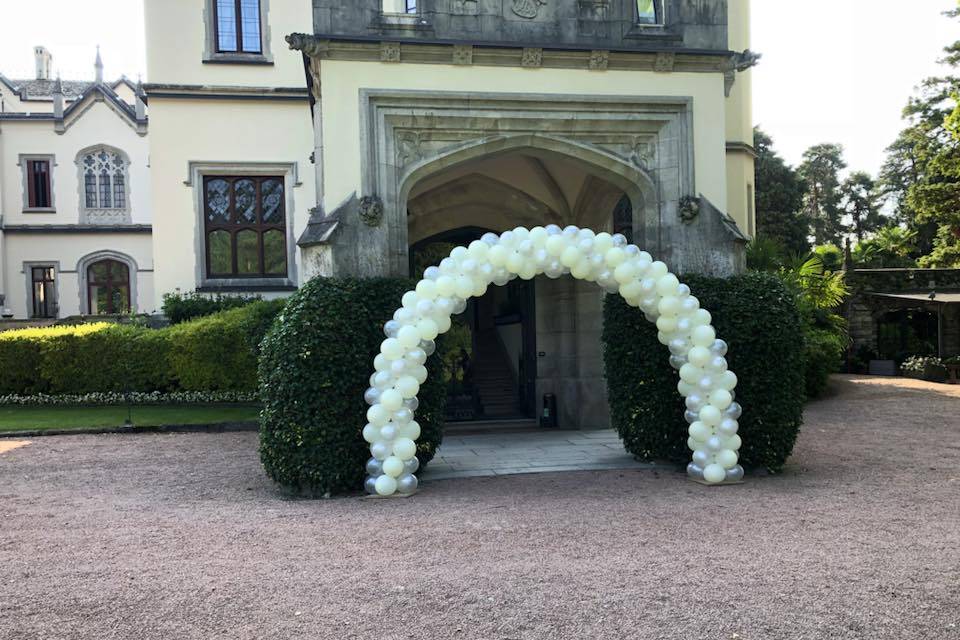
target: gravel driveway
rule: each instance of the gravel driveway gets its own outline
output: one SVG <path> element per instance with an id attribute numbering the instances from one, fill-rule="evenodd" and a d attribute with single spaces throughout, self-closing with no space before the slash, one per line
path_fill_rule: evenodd
<path id="1" fill-rule="evenodd" d="M 45 437 L 0 455 L 0 638 L 183 639 L 400 638 L 433 639 L 661 639 L 960 638 L 960 388 L 888 379 L 847 378 L 836 380 L 837 395 L 812 404 L 792 461 L 783 476 L 752 477 L 742 486 L 708 488 L 685 481 L 684 474 L 643 470 L 597 471 L 433 481 L 411 500 L 284 500 L 264 477 L 257 462 L 255 433 Z"/>

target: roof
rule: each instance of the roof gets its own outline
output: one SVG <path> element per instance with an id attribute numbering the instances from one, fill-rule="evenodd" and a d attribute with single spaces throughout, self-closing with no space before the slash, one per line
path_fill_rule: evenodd
<path id="1" fill-rule="evenodd" d="M 925 292 L 903 293 L 894 293 L 872 292 L 868 294 L 877 297 L 891 298 L 909 301 L 929 303 L 932 302 L 944 304 L 949 304 L 960 303 L 960 292 L 956 291 L 948 292 Z"/>
<path id="2" fill-rule="evenodd" d="M 9 79 L 8 81 L 19 94 L 27 99 L 38 99 L 51 98 L 53 94 L 53 89 L 56 79 L 43 80 L 33 79 Z M 76 99 L 84 93 L 95 82 L 89 81 L 67 80 L 61 80 L 64 98 L 68 100 Z"/>

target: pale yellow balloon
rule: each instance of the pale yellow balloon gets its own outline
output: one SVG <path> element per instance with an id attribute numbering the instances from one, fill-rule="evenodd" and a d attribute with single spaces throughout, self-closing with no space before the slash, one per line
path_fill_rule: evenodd
<path id="1" fill-rule="evenodd" d="M 425 300 L 434 300 L 438 295 L 436 283 L 426 279 L 419 282 L 416 287 L 416 292 L 419 298 Z"/>
<path id="2" fill-rule="evenodd" d="M 436 322 L 429 318 L 424 318 L 419 321 L 416 326 L 416 329 L 423 340 L 432 340 L 436 338 L 439 333 L 439 328 Z"/>
<path id="3" fill-rule="evenodd" d="M 571 268 L 581 260 L 583 256 L 581 251 L 577 248 L 572 246 L 569 246 L 564 249 L 560 257 L 560 262 L 566 267 Z"/>
<path id="4" fill-rule="evenodd" d="M 621 265 L 626 260 L 627 256 L 626 252 L 618 247 L 614 247 L 606 251 L 604 258 L 607 265 L 611 268 L 615 268 Z"/>
<path id="5" fill-rule="evenodd" d="M 383 472 L 388 476 L 395 478 L 403 474 L 404 468 L 403 460 L 399 456 L 393 455 L 395 456 L 390 456 L 383 461 L 382 466 Z"/>
<path id="6" fill-rule="evenodd" d="M 565 238 L 559 235 L 554 235 L 546 239 L 545 248 L 550 255 L 556 257 L 561 255 L 565 248 L 567 248 L 568 244 Z"/>
<path id="7" fill-rule="evenodd" d="M 439 277 L 436 282 L 437 293 L 442 296 L 449 296 L 454 294 L 455 290 L 455 281 L 452 277 L 444 275 Z"/>
<path id="8" fill-rule="evenodd" d="M 496 267 L 500 267 L 505 265 L 509 253 L 507 249 L 500 245 L 494 245 L 489 251 L 487 255 L 487 259 L 490 264 Z"/>

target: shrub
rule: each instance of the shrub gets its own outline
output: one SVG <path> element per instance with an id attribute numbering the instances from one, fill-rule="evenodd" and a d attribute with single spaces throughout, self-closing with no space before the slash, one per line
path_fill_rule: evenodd
<path id="1" fill-rule="evenodd" d="M 901 371 L 902 375 L 912 378 L 935 382 L 945 382 L 949 376 L 949 372 L 941 359 L 934 356 L 913 356 L 906 359 L 901 366 Z"/>
<path id="2" fill-rule="evenodd" d="M 817 398 L 826 390 L 830 374 L 840 371 L 846 347 L 846 336 L 830 329 L 815 327 L 809 327 L 804 332 L 804 356 L 805 386 L 807 398 Z"/>
<path id="3" fill-rule="evenodd" d="M 248 305 L 259 300 L 259 297 L 234 296 L 217 295 L 211 296 L 198 293 L 168 293 L 163 295 L 162 311 L 171 323 L 175 325 L 197 318 Z"/>
<path id="4" fill-rule="evenodd" d="M 285 300 L 253 302 L 243 307 L 218 313 L 173 326 L 165 330 L 169 335 L 169 361 L 172 376 L 180 389 L 187 391 L 253 391 L 256 387 L 256 362 L 260 342 L 273 320 L 279 314 Z"/>
<path id="5" fill-rule="evenodd" d="M 0 394 L 26 394 L 41 393 L 50 389 L 49 382 L 42 377 L 41 370 L 44 342 L 70 336 L 76 337 L 85 336 L 103 331 L 114 326 L 108 323 L 92 323 L 80 325 L 22 329 L 0 332 Z"/>
<path id="6" fill-rule="evenodd" d="M 259 365 L 260 390 L 264 408 L 261 414 L 260 458 L 268 475 L 283 486 L 320 495 L 359 491 L 363 485 L 365 461 L 369 458 L 368 446 L 361 436 L 367 406 L 363 398 L 371 372 L 373 359 L 384 337 L 382 327 L 399 305 L 403 293 L 414 285 L 405 279 L 336 279 L 314 278 L 293 296 L 265 339 Z M 424 466 L 431 459 L 440 443 L 446 393 L 441 371 L 440 349 L 426 363 L 431 375 L 421 388 L 416 418 L 422 429 L 417 455 Z"/>
<path id="7" fill-rule="evenodd" d="M 760 467 L 779 471 L 792 451 L 801 423 L 805 392 L 802 323 L 794 296 L 776 276 L 756 273 L 725 279 L 691 276 L 683 279 L 710 312 L 719 337 L 729 342 L 729 367 L 739 376 L 736 398 L 744 407 L 739 430 L 742 437 L 741 462 L 746 467 Z M 629 452 L 641 458 L 682 462 L 690 460 L 683 400 L 677 391 L 678 374 L 669 366 L 669 350 L 658 342 L 656 326 L 644 319 L 642 312 L 627 305 L 619 296 L 607 296 L 604 311 L 603 346 L 612 422 Z"/>

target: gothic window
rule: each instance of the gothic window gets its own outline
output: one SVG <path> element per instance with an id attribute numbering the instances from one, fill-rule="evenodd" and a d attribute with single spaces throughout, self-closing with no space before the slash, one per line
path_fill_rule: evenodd
<path id="1" fill-rule="evenodd" d="M 83 155 L 81 162 L 83 175 L 84 195 L 84 204 L 86 209 L 125 209 L 127 200 L 125 175 L 127 166 L 125 160 L 121 154 L 107 149 L 98 149 Z"/>
<path id="2" fill-rule="evenodd" d="M 640 24 L 659 24 L 661 16 L 662 10 L 659 6 L 661 0 L 637 0 L 637 22 Z"/>
<path id="3" fill-rule="evenodd" d="M 53 318 L 57 316 L 55 270 L 54 266 L 31 266 L 32 305 L 31 318 Z"/>
<path id="4" fill-rule="evenodd" d="M 92 263 L 87 267 L 88 311 L 90 315 L 109 315 L 130 313 L 130 280 L 129 267 L 120 261 L 109 259 L 105 259 Z"/>
<path id="5" fill-rule="evenodd" d="M 236 176 L 207 176 L 204 180 L 204 221 L 206 244 L 206 271 L 209 278 L 287 277 L 287 260 L 284 181 L 282 177 Z"/>
<path id="6" fill-rule="evenodd" d="M 215 0 L 215 20 L 217 53 L 251 53 L 258 54 L 262 52 L 260 4 L 259 0 Z"/>
<path id="7" fill-rule="evenodd" d="M 626 237 L 629 243 L 634 243 L 633 218 L 633 206 L 628 196 L 624 195 L 617 204 L 614 209 L 613 216 L 613 232 L 621 234 Z"/>

